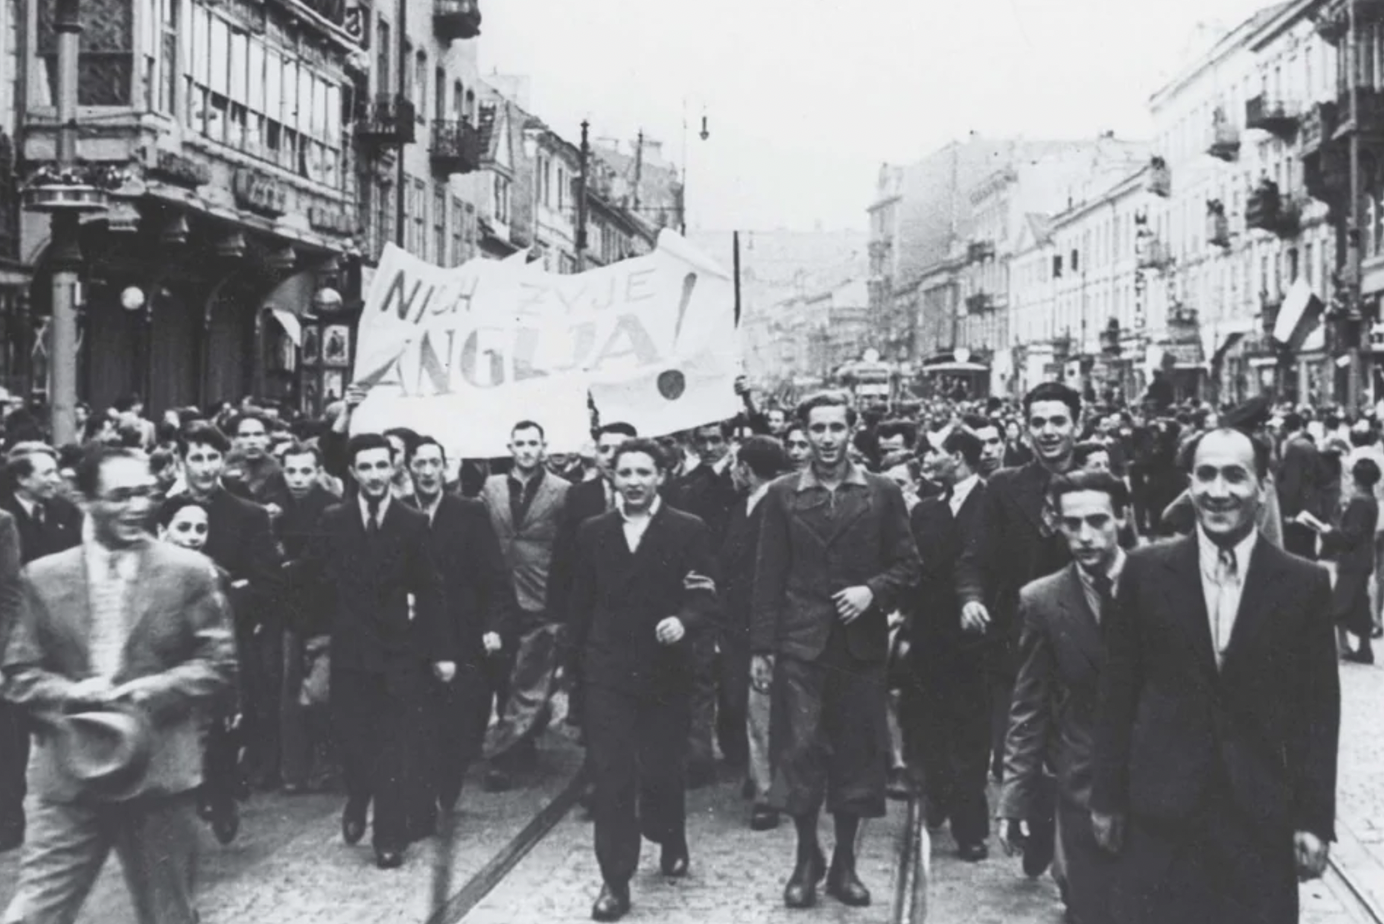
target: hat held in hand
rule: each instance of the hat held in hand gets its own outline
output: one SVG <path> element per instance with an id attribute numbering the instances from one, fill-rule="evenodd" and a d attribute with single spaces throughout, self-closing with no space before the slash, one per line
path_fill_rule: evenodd
<path id="1" fill-rule="evenodd" d="M 86 795 L 100 800 L 117 801 L 132 796 L 141 784 L 150 761 L 153 745 L 153 735 L 148 719 L 140 708 L 113 701 L 101 707 L 66 715 L 58 723 L 54 750 L 62 770 Z"/>

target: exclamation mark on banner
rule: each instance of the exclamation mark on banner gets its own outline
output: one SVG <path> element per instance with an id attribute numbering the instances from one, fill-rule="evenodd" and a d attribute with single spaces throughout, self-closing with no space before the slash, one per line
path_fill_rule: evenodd
<path id="1" fill-rule="evenodd" d="M 697 280 L 697 273 L 689 272 L 684 276 L 681 298 L 677 315 L 672 346 L 672 352 L 676 354 L 684 321 Z M 686 390 L 686 381 L 683 373 L 676 369 L 670 369 L 658 375 L 657 386 L 660 393 L 667 400 L 678 400 Z"/>

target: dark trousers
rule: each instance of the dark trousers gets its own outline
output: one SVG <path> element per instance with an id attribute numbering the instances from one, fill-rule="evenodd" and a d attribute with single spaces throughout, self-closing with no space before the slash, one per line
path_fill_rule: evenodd
<path id="1" fill-rule="evenodd" d="M 459 798 L 465 776 L 470 766 L 479 756 L 489 718 L 488 681 L 484 663 L 459 663 L 456 675 L 450 683 L 443 683 L 432 677 L 428 678 L 429 700 L 424 733 L 421 737 L 425 747 L 424 759 L 430 775 L 430 788 L 439 804 L 448 809 L 453 808 Z"/>
<path id="2" fill-rule="evenodd" d="M 905 721 L 910 731 L 906 736 L 914 765 L 922 768 L 924 791 L 930 804 L 950 818 L 953 836 L 960 845 L 985 842 L 989 832 L 989 813 L 986 790 L 991 752 L 990 678 L 985 669 L 983 652 L 974 650 L 934 649 L 915 659 L 917 698 L 906 698 Z"/>
<path id="3" fill-rule="evenodd" d="M 245 740 L 247 772 L 254 781 L 271 780 L 280 772 L 280 698 L 283 679 L 284 635 L 282 624 L 276 619 L 267 619 L 257 624 L 250 619 L 237 615 L 235 622 L 241 702 Z"/>
<path id="4" fill-rule="evenodd" d="M 817 814 L 825 801 L 828 812 L 866 818 L 884 816 L 886 809 L 886 787 L 890 753 L 886 709 L 886 662 L 865 662 L 851 657 L 840 634 L 833 632 L 822 655 L 814 662 L 780 655 L 776 660 L 771 711 L 771 744 L 774 779 L 769 798 L 770 807 L 797 817 Z"/>
<path id="5" fill-rule="evenodd" d="M 1065 798 L 1058 798 L 1058 830 L 1063 850 L 1068 905 L 1079 924 L 1115 924 L 1111 906 L 1112 887 L 1117 871 L 1117 858 L 1101 848 L 1095 840 L 1089 810 Z"/>
<path id="6" fill-rule="evenodd" d="M 685 753 L 690 713 L 689 697 L 685 694 L 636 693 L 589 683 L 585 689 L 585 728 L 588 764 L 594 784 L 593 813 L 595 849 L 604 881 L 617 885 L 627 884 L 637 869 L 641 846 L 641 835 L 657 843 L 675 846 L 685 842 Z"/>
<path id="7" fill-rule="evenodd" d="M 714 761 L 713 737 L 716 723 L 717 679 L 716 633 L 707 631 L 696 634 L 692 640 L 692 650 L 694 673 L 690 704 L 691 714 L 687 743 L 689 764 L 696 766 L 710 766 Z"/>
<path id="8" fill-rule="evenodd" d="M 1299 900 L 1291 831 L 1285 829 L 1272 835 L 1257 828 L 1235 806 L 1227 784 L 1213 785 L 1200 810 L 1191 816 L 1187 827 L 1171 831 L 1151 824 L 1132 816 L 1119 859 L 1112 903 L 1114 919 L 1124 924 L 1185 924 L 1190 921 L 1214 921 L 1218 924 L 1297 924 Z"/>
<path id="9" fill-rule="evenodd" d="M 748 766 L 750 750 L 749 745 L 748 718 L 751 655 L 748 643 L 748 633 L 730 631 L 722 635 L 717 662 L 718 692 L 716 723 L 717 742 L 723 755 L 729 764 L 737 768 Z"/>
<path id="10" fill-rule="evenodd" d="M 26 792 L 26 774 L 30 751 L 30 739 L 28 719 L 23 709 L 0 698 L 0 842 L 23 839 L 25 827 L 24 800 Z"/>
<path id="11" fill-rule="evenodd" d="M 414 738 L 425 722 L 426 678 L 422 664 L 393 665 L 381 673 L 337 668 L 331 676 L 331 700 L 335 737 L 340 751 L 349 804 L 361 807 L 374 803 L 373 844 L 382 850 L 401 850 L 409 841 L 409 791 L 419 778 L 411 775 L 418 754 Z"/>

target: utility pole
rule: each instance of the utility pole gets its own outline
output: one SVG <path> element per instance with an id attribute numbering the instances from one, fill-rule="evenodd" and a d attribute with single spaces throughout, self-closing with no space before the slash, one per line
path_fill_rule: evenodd
<path id="1" fill-rule="evenodd" d="M 53 211 L 51 231 L 52 298 L 49 331 L 49 394 L 51 437 L 54 446 L 77 442 L 76 423 L 78 330 L 76 292 L 82 260 L 80 246 L 78 213 L 70 209 Z M 59 175 L 66 175 L 77 166 L 78 64 L 81 26 L 79 0 L 56 0 L 55 23 L 58 79 L 56 113 L 58 123 L 57 146 L 57 167 Z"/>
<path id="2" fill-rule="evenodd" d="M 1345 326 L 1349 361 L 1347 389 L 1347 412 L 1353 414 L 1359 410 L 1362 394 L 1363 365 L 1361 341 L 1365 334 L 1361 298 L 1362 196 L 1360 107 L 1359 90 L 1359 50 L 1357 46 L 1357 19 L 1356 0 L 1347 0 L 1348 18 L 1348 73 L 1349 116 L 1353 129 L 1349 137 L 1349 184 L 1350 206 L 1347 236 L 1347 314 Z"/>
<path id="3" fill-rule="evenodd" d="M 405 91 L 409 77 L 408 72 L 411 63 L 408 59 L 407 20 L 408 0 L 399 0 L 397 7 L 398 39 L 396 49 L 398 57 L 396 94 L 393 101 L 389 101 L 396 120 L 402 120 L 406 114 L 398 103 L 408 96 Z M 408 179 L 405 168 L 405 144 L 400 144 L 397 154 L 396 175 L 396 245 L 405 249 L 406 233 L 406 202 Z M 407 114 L 411 121 L 416 115 Z"/>
<path id="4" fill-rule="evenodd" d="M 739 230 L 735 230 L 733 234 L 734 307 L 734 317 L 736 328 L 740 325 L 742 305 L 741 298 L 741 255 Z"/>
<path id="5" fill-rule="evenodd" d="M 589 137 L 589 121 L 584 119 L 581 124 L 581 134 L 577 202 L 577 223 L 575 244 L 577 269 L 578 273 L 584 272 L 586 267 L 587 227 L 587 197 L 588 167 L 590 158 Z"/>

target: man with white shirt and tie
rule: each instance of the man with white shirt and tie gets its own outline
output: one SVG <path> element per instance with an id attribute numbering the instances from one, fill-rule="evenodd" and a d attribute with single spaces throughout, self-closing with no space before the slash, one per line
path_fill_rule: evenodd
<path id="1" fill-rule="evenodd" d="M 1189 448 L 1192 498 L 1199 523 L 1191 537 L 1132 551 L 1121 574 L 1116 605 L 1103 623 L 1107 657 L 1100 684 L 1094 777 L 1090 801 L 1093 832 L 1101 846 L 1118 856 L 1111 916 L 1120 922 L 1167 924 L 1196 920 L 1233 924 L 1289 924 L 1298 920 L 1298 880 L 1321 876 L 1333 836 L 1340 706 L 1330 587 L 1325 570 L 1274 547 L 1254 529 L 1268 468 L 1268 450 L 1241 432 L 1219 428 L 1200 435 Z"/>

